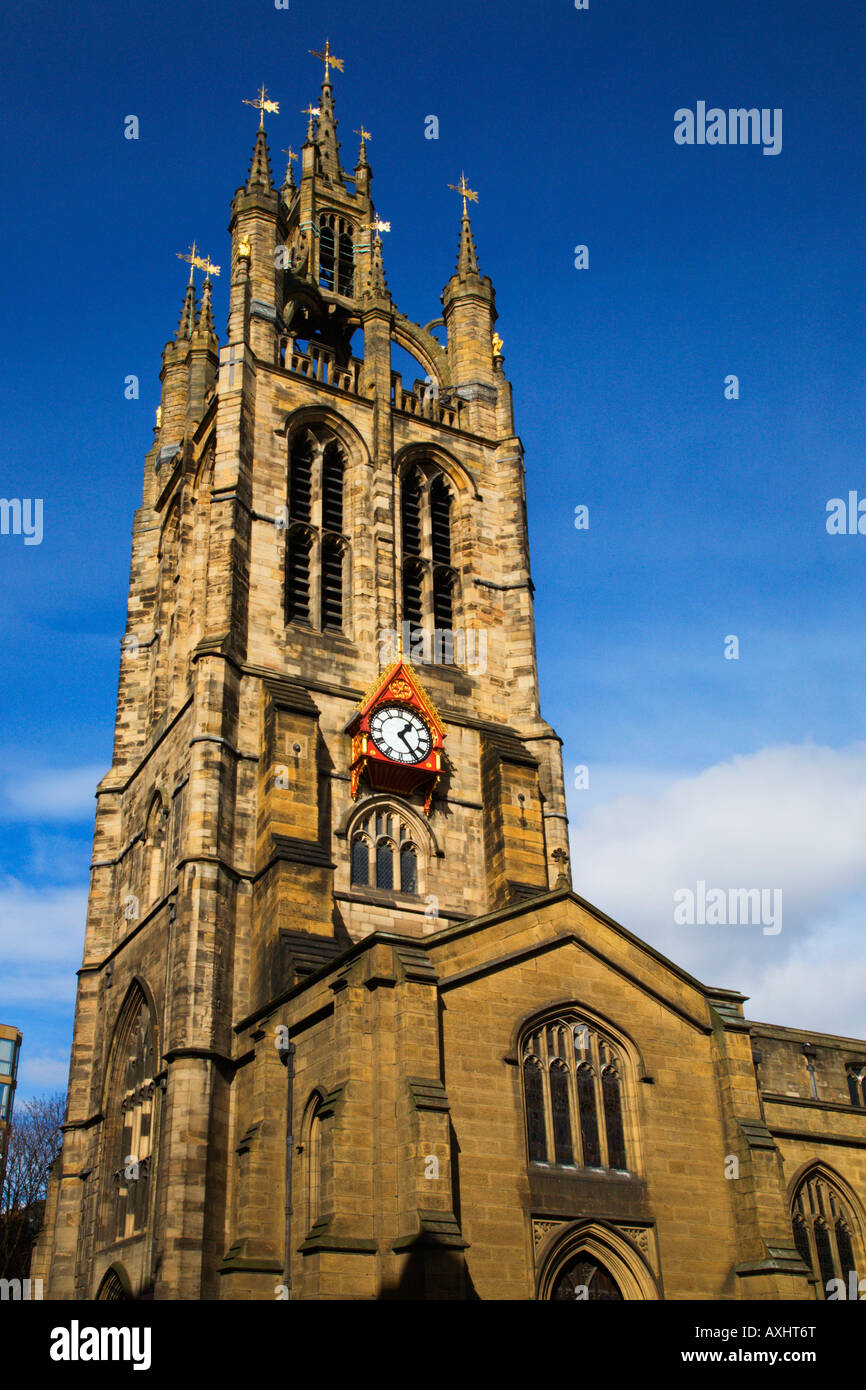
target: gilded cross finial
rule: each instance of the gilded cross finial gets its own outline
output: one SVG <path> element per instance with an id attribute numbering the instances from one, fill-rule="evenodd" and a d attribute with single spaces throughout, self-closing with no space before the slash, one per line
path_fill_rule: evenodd
<path id="1" fill-rule="evenodd" d="M 463 202 L 463 216 L 467 216 L 467 199 L 473 202 L 478 202 L 478 193 L 470 189 L 466 182 L 465 173 L 461 173 L 461 182 L 457 185 L 449 184 L 449 188 L 457 192 L 462 196 Z"/>
<path id="2" fill-rule="evenodd" d="M 311 55 L 316 57 L 324 62 L 324 81 L 329 82 L 329 68 L 333 67 L 342 72 L 344 71 L 344 60 L 332 56 L 331 53 L 328 38 L 326 40 L 324 52 L 319 52 L 314 50 L 310 50 Z"/>
<path id="3" fill-rule="evenodd" d="M 314 118 L 320 116 L 320 108 L 311 104 L 306 108 L 302 109 L 301 114 L 307 115 L 310 121 Z"/>
<path id="4" fill-rule="evenodd" d="M 242 99 L 242 103 L 249 105 L 260 111 L 260 118 L 259 128 L 264 129 L 264 112 L 279 114 L 279 102 L 268 100 L 267 95 L 267 90 L 263 84 L 258 95 L 254 100 Z"/>
<path id="5" fill-rule="evenodd" d="M 290 165 L 298 160 L 298 155 L 291 146 L 286 149 L 280 151 L 287 156 L 287 159 Z"/>
<path id="6" fill-rule="evenodd" d="M 212 276 L 219 276 L 220 272 L 220 266 L 213 264 L 208 256 L 203 259 L 198 257 L 195 262 L 205 273 L 205 278 L 208 279 Z"/>
<path id="7" fill-rule="evenodd" d="M 367 140 L 373 139 L 371 133 L 365 129 L 362 123 L 362 128 L 353 132 L 358 135 L 363 143 Z"/>

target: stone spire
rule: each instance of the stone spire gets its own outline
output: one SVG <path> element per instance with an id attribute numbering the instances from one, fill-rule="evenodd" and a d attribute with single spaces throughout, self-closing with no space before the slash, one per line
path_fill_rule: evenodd
<path id="1" fill-rule="evenodd" d="M 281 198 L 287 208 L 291 203 L 297 187 L 294 178 L 293 163 L 297 156 L 290 146 L 288 150 L 283 151 L 287 156 L 287 164 L 284 179 L 281 190 Z"/>
<path id="2" fill-rule="evenodd" d="M 477 255 L 468 212 L 464 209 L 462 216 L 461 231 L 457 265 L 457 274 L 459 278 L 464 279 L 471 275 L 477 276 L 479 271 Z"/>
<path id="3" fill-rule="evenodd" d="M 327 80 L 323 82 L 320 101 L 320 114 L 318 122 L 317 139 L 321 172 L 332 184 L 339 183 L 341 179 L 340 154 L 340 147 L 337 137 L 337 123 L 334 112 L 332 84 Z"/>
<path id="4" fill-rule="evenodd" d="M 384 273 L 381 236 L 377 233 L 372 242 L 370 262 L 365 290 L 367 297 L 377 297 L 389 295 Z"/>
<path id="5" fill-rule="evenodd" d="M 268 148 L 264 128 L 260 126 L 257 133 L 246 189 L 248 192 L 261 188 L 272 192 L 273 186 L 271 168 Z"/>
<path id="6" fill-rule="evenodd" d="M 196 325 L 196 299 L 193 278 L 193 268 L 191 264 L 189 282 L 187 286 L 176 336 L 178 342 L 191 339 Z"/>
<path id="7" fill-rule="evenodd" d="M 214 325 L 212 307 L 212 286 L 211 281 L 209 277 L 204 279 L 201 303 L 196 324 L 196 331 L 212 335 L 214 331 Z"/>

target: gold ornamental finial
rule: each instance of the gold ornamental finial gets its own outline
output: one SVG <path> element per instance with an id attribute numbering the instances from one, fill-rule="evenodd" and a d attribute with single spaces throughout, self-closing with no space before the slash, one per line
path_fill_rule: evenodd
<path id="1" fill-rule="evenodd" d="M 195 266 L 200 266 L 201 262 L 200 258 L 197 254 L 197 247 L 195 241 L 191 245 L 188 253 L 176 253 L 177 258 L 184 260 L 190 264 L 190 271 L 189 284 L 193 284 L 193 274 Z"/>
<path id="2" fill-rule="evenodd" d="M 362 143 L 373 138 L 371 133 L 364 128 L 363 123 L 361 128 L 353 132 L 361 138 Z"/>
<path id="3" fill-rule="evenodd" d="M 204 271 L 206 278 L 212 275 L 218 276 L 220 272 L 220 266 L 213 264 L 208 257 L 203 257 L 197 253 L 197 245 L 194 241 L 188 253 L 176 253 L 177 257 L 190 263 L 190 284 L 193 283 L 194 268 L 198 268 Z"/>
<path id="4" fill-rule="evenodd" d="M 289 163 L 291 164 L 297 161 L 298 156 L 291 146 L 286 149 L 282 150 L 281 153 L 285 154 Z"/>
<path id="5" fill-rule="evenodd" d="M 459 185 L 449 184 L 449 188 L 459 193 L 463 199 L 463 216 L 467 216 L 467 199 L 477 203 L 478 201 L 478 193 L 470 189 L 466 182 L 465 173 L 461 173 L 461 180 Z"/>
<path id="6" fill-rule="evenodd" d="M 311 104 L 306 108 L 302 109 L 301 114 L 307 115 L 311 122 L 314 117 L 318 117 L 320 114 L 320 108 Z"/>
<path id="7" fill-rule="evenodd" d="M 267 90 L 263 84 L 258 95 L 255 99 L 250 100 L 246 99 L 242 99 L 242 104 L 247 104 L 259 110 L 260 116 L 259 128 L 264 129 L 264 114 L 266 110 L 270 113 L 279 114 L 279 104 L 278 102 L 267 99 Z"/>
<path id="8" fill-rule="evenodd" d="M 373 222 L 362 225 L 362 230 L 370 230 L 376 233 L 377 239 L 381 240 L 380 234 L 382 231 L 391 232 L 391 225 L 390 221 L 384 221 L 377 218 Z"/>
<path id="9" fill-rule="evenodd" d="M 325 63 L 324 81 L 329 82 L 329 68 L 333 67 L 342 72 L 344 71 L 344 60 L 332 56 L 330 51 L 329 40 L 326 40 L 324 52 L 319 52 L 314 50 L 310 50 L 311 55 L 316 57 Z"/>

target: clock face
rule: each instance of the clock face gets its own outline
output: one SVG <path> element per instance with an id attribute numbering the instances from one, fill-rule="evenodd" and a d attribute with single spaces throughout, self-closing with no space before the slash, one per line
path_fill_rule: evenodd
<path id="1" fill-rule="evenodd" d="M 377 749 L 396 763 L 413 764 L 423 761 L 428 755 L 432 745 L 431 734 L 424 720 L 413 710 L 399 706 L 386 706 L 376 710 L 370 721 L 371 737 Z"/>

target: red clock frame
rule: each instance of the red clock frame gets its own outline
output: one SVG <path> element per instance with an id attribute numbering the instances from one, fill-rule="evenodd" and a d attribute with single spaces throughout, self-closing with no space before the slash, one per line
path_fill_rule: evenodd
<path id="1" fill-rule="evenodd" d="M 445 729 L 441 719 L 412 669 L 401 658 L 382 675 L 360 705 L 344 731 L 353 738 L 350 771 L 350 787 L 352 798 L 356 800 L 362 777 L 366 779 L 371 788 L 408 796 L 420 790 L 425 793 L 424 810 L 428 815 L 433 794 L 442 772 Z M 430 732 L 431 746 L 427 756 L 422 761 L 412 764 L 397 763 L 377 748 L 371 736 L 370 722 L 377 709 L 391 705 L 402 706 L 417 713 L 424 721 Z"/>

